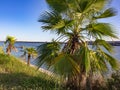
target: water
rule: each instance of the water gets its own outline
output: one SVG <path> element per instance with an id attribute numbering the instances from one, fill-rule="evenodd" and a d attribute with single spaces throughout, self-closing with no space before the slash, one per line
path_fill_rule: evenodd
<path id="1" fill-rule="evenodd" d="M 16 42 L 15 45 L 16 49 L 17 47 L 17 52 L 13 51 L 11 52 L 12 54 L 13 55 L 25 61 L 26 61 L 27 57 L 20 57 L 25 53 L 21 51 L 22 49 L 20 48 L 24 46 L 25 47 L 32 47 L 36 48 L 40 45 L 44 43 L 38 42 Z M 5 47 L 4 42 L 0 42 L 0 46 L 3 46 L 4 47 L 4 51 L 5 51 Z M 31 59 L 31 64 L 35 64 L 34 59 Z"/>
<path id="2" fill-rule="evenodd" d="M 18 52 L 16 52 L 12 51 L 12 55 L 17 56 L 15 57 L 21 58 L 21 55 L 23 55 L 23 52 L 19 51 L 22 49 L 20 47 L 24 46 L 27 47 L 31 47 L 38 48 L 36 47 L 40 45 L 44 43 L 39 42 L 16 42 L 15 45 L 18 49 Z M 114 46 L 114 53 L 112 54 L 110 54 L 116 58 L 116 59 L 120 61 L 120 46 Z M 4 42 L 0 42 L 0 46 L 4 46 Z M 33 63 L 34 61 L 34 59 L 31 59 L 31 64 L 35 64 Z M 28 58 L 26 57 L 21 59 L 26 60 L 25 58 Z M 5 51 L 5 48 L 4 49 Z"/>
<path id="3" fill-rule="evenodd" d="M 120 46 L 114 46 L 114 52 L 112 56 L 113 56 L 120 61 Z"/>

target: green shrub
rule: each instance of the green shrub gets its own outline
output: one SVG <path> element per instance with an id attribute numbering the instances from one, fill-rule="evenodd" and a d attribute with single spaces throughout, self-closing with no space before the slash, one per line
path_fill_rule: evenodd
<path id="1" fill-rule="evenodd" d="M 118 71 L 114 72 L 111 76 L 112 77 L 108 79 L 108 86 L 109 90 L 120 90 L 120 71 Z"/>

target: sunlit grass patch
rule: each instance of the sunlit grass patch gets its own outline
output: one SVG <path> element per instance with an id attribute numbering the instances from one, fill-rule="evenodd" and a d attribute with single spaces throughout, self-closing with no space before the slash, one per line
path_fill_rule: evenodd
<path id="1" fill-rule="evenodd" d="M 14 90 L 18 89 L 22 90 L 26 89 L 45 90 L 53 90 L 61 87 L 60 86 L 59 83 L 58 85 L 59 79 L 60 78 L 52 76 L 48 75 L 45 73 L 39 71 L 35 68 L 27 66 L 26 64 L 19 61 L 19 59 L 15 58 L 16 57 L 6 55 L 4 54 L 0 54 L 0 90 L 2 89 L 6 90 L 10 89 Z"/>

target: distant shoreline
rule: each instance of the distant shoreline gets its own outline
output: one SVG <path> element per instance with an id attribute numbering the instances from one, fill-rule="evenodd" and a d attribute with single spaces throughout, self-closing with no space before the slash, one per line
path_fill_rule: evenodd
<path id="1" fill-rule="evenodd" d="M 44 43 L 48 41 L 46 41 L 16 41 L 16 43 Z M 0 41 L 1 42 L 6 42 L 4 41 Z"/>
<path id="2" fill-rule="evenodd" d="M 16 43 L 51 43 L 48 41 L 16 41 Z M 106 41 L 109 43 L 114 46 L 120 46 L 120 41 Z M 88 41 L 88 44 L 91 45 L 94 43 L 92 41 Z M 6 42 L 4 41 L 0 41 L 1 42 Z M 65 42 L 61 42 L 59 43 L 63 43 Z"/>
<path id="3" fill-rule="evenodd" d="M 106 41 L 113 46 L 120 46 L 120 41 Z M 88 41 L 88 44 L 91 45 L 94 43 L 92 41 Z"/>

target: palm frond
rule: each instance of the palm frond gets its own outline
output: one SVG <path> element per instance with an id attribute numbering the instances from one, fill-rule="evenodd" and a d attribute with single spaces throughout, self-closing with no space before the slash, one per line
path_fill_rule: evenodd
<path id="1" fill-rule="evenodd" d="M 66 77 L 68 76 L 72 76 L 76 75 L 80 73 L 80 69 L 78 64 L 72 59 L 74 58 L 71 58 L 71 56 L 67 54 L 62 53 L 60 54 L 53 60 L 54 62 L 53 67 L 55 72 L 57 72 L 57 73 Z"/>
<path id="2" fill-rule="evenodd" d="M 4 44 L 8 43 L 8 41 L 7 39 L 4 43 Z"/>
<path id="3" fill-rule="evenodd" d="M 79 6 L 78 11 L 82 13 L 85 13 L 93 10 L 98 11 L 102 9 L 106 3 L 106 0 L 79 0 L 78 4 L 79 2 Z"/>
<path id="4" fill-rule="evenodd" d="M 23 52 L 23 56 L 22 54 L 21 57 L 24 57 L 29 54 L 32 56 L 35 56 L 36 58 L 37 54 L 37 50 L 36 49 L 32 47 L 27 47 L 29 48 L 24 47 L 23 50 L 20 51 Z"/>
<path id="5" fill-rule="evenodd" d="M 83 47 L 82 45 L 79 51 L 79 55 L 78 53 L 79 57 L 80 59 L 81 57 L 80 65 L 83 70 L 84 72 L 85 70 L 86 74 L 90 71 L 91 68 L 90 63 L 91 63 L 90 58 L 90 52 L 88 46 L 86 46 L 85 43 Z"/>
<path id="6" fill-rule="evenodd" d="M 102 58 L 103 58 L 105 63 L 106 63 L 107 69 L 108 67 L 108 63 L 110 65 L 113 70 L 114 70 L 118 69 L 118 65 L 117 61 L 119 61 L 112 56 L 101 49 L 100 49 L 98 50 L 97 51 L 98 55 Z M 104 64 L 103 63 L 103 65 L 104 65 Z M 109 68 L 110 68 L 110 67 L 109 66 Z"/>
<path id="7" fill-rule="evenodd" d="M 111 17 L 116 15 L 116 11 L 112 8 L 110 8 L 104 11 L 104 12 L 99 15 L 98 15 L 95 17 L 93 18 L 98 19 Z"/>
<path id="8" fill-rule="evenodd" d="M 6 39 L 5 44 L 7 43 L 11 43 L 9 44 L 14 45 L 15 41 L 16 43 L 16 38 L 12 36 L 7 36 Z"/>
<path id="9" fill-rule="evenodd" d="M 56 32 L 58 34 L 64 33 L 69 27 L 71 27 L 74 22 L 73 20 L 62 19 L 62 16 L 57 13 L 58 12 L 52 11 L 54 12 L 46 12 L 39 20 L 40 23 L 41 21 L 44 25 L 41 27 L 46 31 L 50 30 L 52 32 Z"/>
<path id="10" fill-rule="evenodd" d="M 54 41 L 53 41 L 49 43 L 45 43 L 41 45 L 37 48 L 38 54 L 39 55 L 36 60 L 36 62 L 39 62 L 37 64 L 39 67 L 43 64 L 47 64 L 48 66 L 51 65 L 52 61 L 58 54 L 60 50 L 60 44 L 58 42 Z"/>
<path id="11" fill-rule="evenodd" d="M 50 7 L 51 8 L 56 11 L 59 12 L 63 12 L 67 10 L 68 8 L 66 5 L 66 0 L 46 0 L 48 4 Z"/>
<path id="12" fill-rule="evenodd" d="M 99 11 L 101 10 L 104 9 L 105 6 L 108 2 L 107 0 L 92 0 L 93 2 L 92 2 L 93 4 L 90 7 L 91 7 L 96 10 L 95 11 Z M 91 0 L 90 0 L 91 1 Z"/>
<path id="13" fill-rule="evenodd" d="M 94 47 L 98 46 L 96 47 L 103 46 L 107 51 L 112 52 L 113 51 L 112 48 L 113 50 L 112 44 L 111 46 L 108 42 L 104 41 L 106 40 L 96 39 L 93 44 L 93 48 Z"/>
<path id="14" fill-rule="evenodd" d="M 105 57 L 104 59 L 103 54 L 102 56 L 98 49 L 97 51 L 91 50 L 91 57 L 90 55 L 91 63 L 91 70 L 94 72 L 100 72 L 98 71 L 103 72 L 109 71 L 108 70 L 107 63 L 105 61 Z"/>
<path id="15" fill-rule="evenodd" d="M 58 21 L 62 19 L 60 14 L 58 12 L 54 11 L 48 12 L 46 11 L 45 13 L 41 15 L 40 20 L 39 18 L 38 22 L 42 22 L 44 24 L 48 24 L 46 23 L 50 24 L 54 24 L 58 22 Z"/>
<path id="16" fill-rule="evenodd" d="M 113 70 L 117 70 L 118 68 L 118 62 L 116 61 L 119 61 L 110 55 L 106 53 L 104 53 L 105 55 L 105 57 L 108 63 L 109 63 Z"/>
<path id="17" fill-rule="evenodd" d="M 110 25 L 111 24 L 105 23 L 92 23 L 94 24 L 89 24 L 87 28 L 88 30 L 88 34 L 94 37 L 95 36 L 99 37 L 98 36 L 100 37 L 105 36 L 114 38 L 118 38 L 115 33 L 112 29 Z"/>

